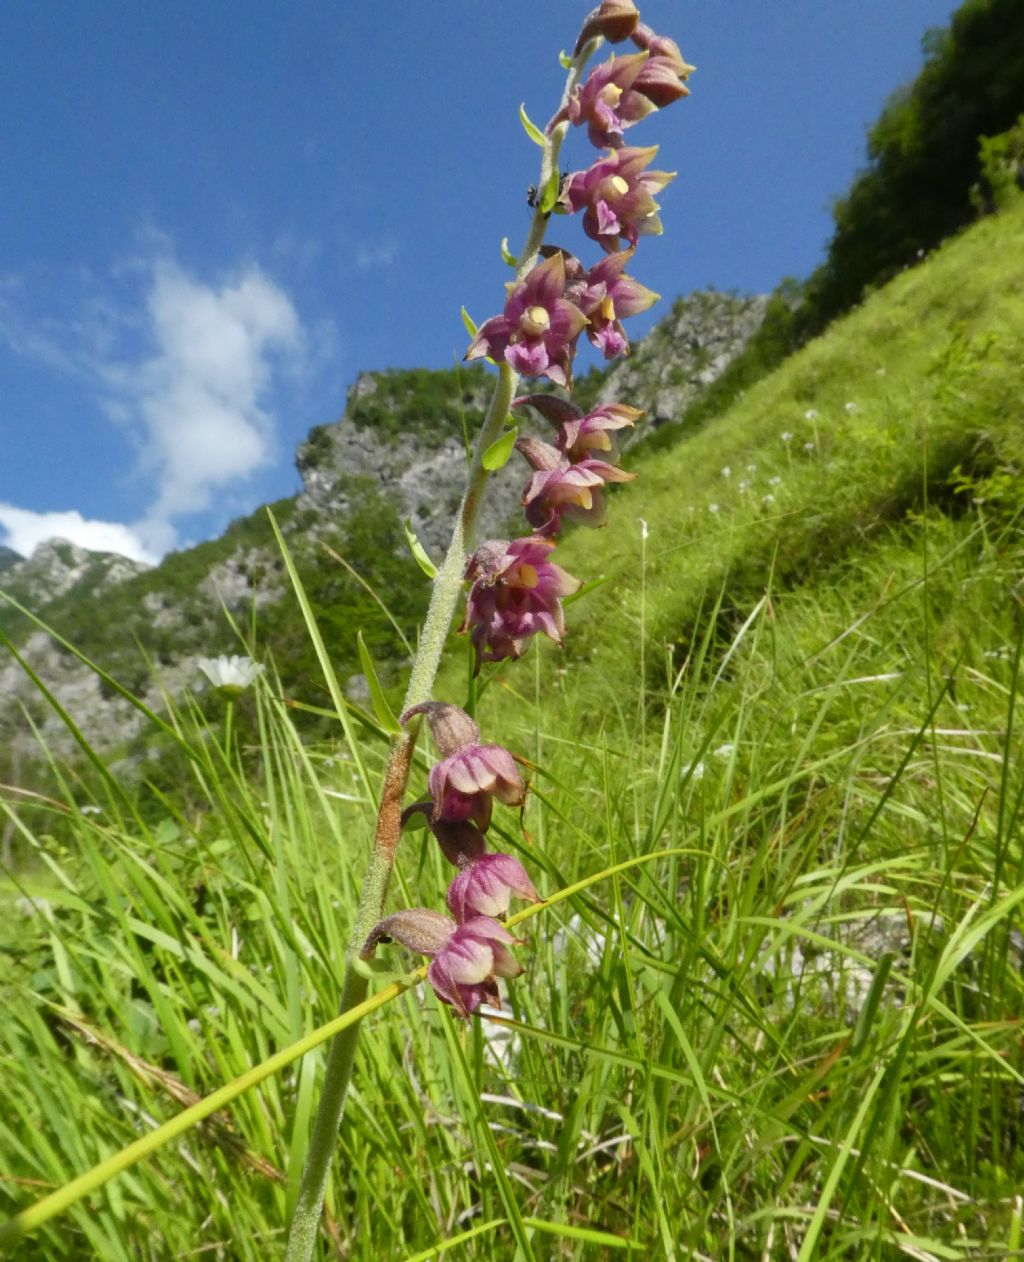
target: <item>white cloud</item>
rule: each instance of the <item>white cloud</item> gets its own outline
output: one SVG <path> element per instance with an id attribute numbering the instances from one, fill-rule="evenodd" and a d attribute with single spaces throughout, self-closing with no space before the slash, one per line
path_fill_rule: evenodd
<path id="1" fill-rule="evenodd" d="M 85 519 L 77 510 L 46 512 L 35 512 L 0 502 L 0 529 L 3 533 L 2 542 L 23 556 L 30 556 L 39 544 L 54 538 L 64 539 L 91 551 L 114 552 L 138 561 L 154 564 L 158 557 L 148 550 L 139 537 L 130 527 L 117 523 Z"/>
<path id="2" fill-rule="evenodd" d="M 357 246 L 354 257 L 354 263 L 357 270 L 362 272 L 373 270 L 390 268 L 396 264 L 399 252 L 398 243 L 390 237 L 379 242 L 366 242 Z"/>
<path id="3" fill-rule="evenodd" d="M 152 509 L 134 527 L 149 547 L 162 552 L 176 540 L 174 518 L 209 507 L 215 492 L 268 464 L 273 454 L 275 424 L 263 403 L 272 379 L 272 357 L 276 351 L 297 360 L 301 350 L 303 331 L 289 298 L 254 266 L 235 283 L 216 288 L 190 279 L 174 264 L 163 262 L 155 268 L 148 306 L 156 353 L 142 362 L 109 370 L 107 377 L 115 389 L 117 410 L 142 428 L 142 465 L 156 476 L 157 492 Z"/>
<path id="4" fill-rule="evenodd" d="M 156 256 L 121 269 L 120 276 L 144 276 L 147 289 L 112 301 L 109 288 L 93 296 L 79 320 L 27 318 L 17 278 L 0 277 L 0 337 L 15 351 L 84 381 L 92 392 L 102 395 L 106 415 L 120 426 L 137 451 L 136 471 L 152 486 L 149 511 L 131 526 L 86 521 L 79 513 L 41 514 L 10 508 L 20 525 L 3 524 L 38 542 L 35 532 L 52 519 L 51 538 L 58 533 L 86 547 L 112 547 L 129 555 L 158 555 L 177 545 L 178 519 L 203 510 L 275 458 L 276 422 L 269 400 L 278 372 L 303 368 L 309 341 L 289 296 L 253 263 L 227 280 L 207 284 L 188 275 L 174 260 L 168 241 L 155 241 Z M 121 533 L 121 546 L 84 542 L 108 529 Z M 147 349 L 138 349 L 139 336 L 145 336 Z"/>

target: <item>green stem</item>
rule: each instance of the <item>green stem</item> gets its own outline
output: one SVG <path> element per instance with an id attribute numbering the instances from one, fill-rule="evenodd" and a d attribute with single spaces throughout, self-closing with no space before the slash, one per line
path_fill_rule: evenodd
<path id="1" fill-rule="evenodd" d="M 470 457 L 466 488 L 446 556 L 434 581 L 432 596 L 409 681 L 403 710 L 430 699 L 463 583 L 467 556 L 475 544 L 477 524 L 488 476 L 482 456 L 502 432 L 520 377 L 503 362 L 488 409 Z M 358 1021 L 334 1037 L 329 1049 L 323 1085 L 292 1221 L 284 1262 L 309 1262 L 313 1255 L 329 1175 L 357 1045 L 359 1028 Z M 401 804 L 409 775 L 416 736 L 415 730 L 396 735 L 387 764 L 376 833 L 347 956 L 339 1013 L 347 1012 L 365 999 L 369 981 L 353 964 L 374 925 L 381 919 L 400 828 Z M 536 210 L 516 270 L 517 284 L 535 264 L 550 216 Z M 568 123 L 554 128 L 543 146 L 539 187 L 543 189 L 558 167 L 558 156 Z M 562 99 L 564 107 L 598 41 L 591 41 L 572 62 Z"/>
<path id="2" fill-rule="evenodd" d="M 224 754 L 226 762 L 230 765 L 232 754 L 234 707 L 234 699 L 228 698 L 225 711 L 224 742 Z"/>

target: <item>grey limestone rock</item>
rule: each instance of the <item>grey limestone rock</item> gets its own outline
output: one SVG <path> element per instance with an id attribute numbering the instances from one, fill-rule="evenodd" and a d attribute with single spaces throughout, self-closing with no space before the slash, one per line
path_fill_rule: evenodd
<path id="1" fill-rule="evenodd" d="M 768 296 L 742 296 L 714 291 L 699 291 L 677 301 L 668 316 L 634 347 L 631 355 L 613 368 L 598 394 L 600 403 L 624 401 L 647 411 L 647 425 L 659 426 L 680 420 L 686 410 L 742 351 L 763 322 Z"/>

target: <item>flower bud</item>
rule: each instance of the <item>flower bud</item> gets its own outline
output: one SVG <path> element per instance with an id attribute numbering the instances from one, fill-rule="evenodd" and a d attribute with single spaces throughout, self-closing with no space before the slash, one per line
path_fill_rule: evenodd
<path id="1" fill-rule="evenodd" d="M 637 22 L 630 34 L 635 45 L 652 56 L 666 61 L 675 74 L 685 79 L 697 68 L 687 63 L 682 56 L 678 44 L 670 37 L 659 35 L 644 23 Z"/>
<path id="2" fill-rule="evenodd" d="M 500 1007 L 496 977 L 516 977 L 524 971 L 508 949 L 508 945 L 518 942 L 503 926 L 489 917 L 475 916 L 456 928 L 428 968 L 428 980 L 441 1000 L 452 1006 L 459 1015 L 467 1016 L 484 1003 Z"/>
<path id="3" fill-rule="evenodd" d="M 425 715 L 436 746 L 443 757 L 447 757 L 470 745 L 477 744 L 480 734 L 478 726 L 461 708 L 448 703 L 431 701 L 421 703 L 410 708 L 401 715 L 400 721 L 404 726 L 413 717 L 420 714 Z"/>
<path id="4" fill-rule="evenodd" d="M 360 951 L 360 957 L 365 960 L 371 958 L 378 943 L 395 940 L 407 948 L 420 954 L 434 956 L 442 949 L 456 928 L 455 922 L 443 914 L 422 908 L 417 908 L 397 912 L 384 918 L 375 925 Z"/>
<path id="5" fill-rule="evenodd" d="M 421 813 L 426 816 L 428 824 L 445 858 L 453 865 L 462 868 L 483 854 L 487 848 L 483 831 L 470 820 L 459 820 L 433 819 L 434 804 L 430 799 L 412 804 L 403 811 L 401 819 L 403 829 L 414 814 Z"/>
<path id="6" fill-rule="evenodd" d="M 474 743 L 460 748 L 432 768 L 429 775 L 429 786 L 434 805 L 432 818 L 435 822 L 445 820 L 453 822 L 471 820 L 482 830 L 489 825 L 494 796 L 505 805 L 518 806 L 524 801 L 526 788 L 510 752 L 498 744 L 482 745 Z"/>
<path id="7" fill-rule="evenodd" d="M 639 11 L 631 0 L 602 0 L 602 3 L 588 14 L 583 23 L 574 51 L 574 56 L 578 56 L 586 44 L 594 38 L 602 37 L 611 43 L 618 43 L 631 36 L 639 20 Z"/>

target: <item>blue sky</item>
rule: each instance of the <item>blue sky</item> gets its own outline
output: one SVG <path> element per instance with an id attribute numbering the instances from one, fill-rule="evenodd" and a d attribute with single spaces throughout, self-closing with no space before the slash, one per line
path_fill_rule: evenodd
<path id="1" fill-rule="evenodd" d="M 5 192 L 0 227 L 0 541 L 25 553 L 49 535 L 149 558 L 220 532 L 230 519 L 298 489 L 293 448 L 312 426 L 339 417 L 347 388 L 363 368 L 451 365 L 466 349 L 462 304 L 480 321 L 500 309 L 507 271 L 498 254 L 502 236 L 516 249 L 527 227 L 526 188 L 535 179 L 537 154 L 515 118 L 520 100 L 540 125 L 551 115 L 563 80 L 556 54 L 573 43 L 587 0 L 397 2 L 184 0 L 161 4 L 122 0 L 6 0 L 0 7 L 0 164 Z M 947 22 L 955 4 L 937 0 L 639 0 L 644 20 L 675 38 L 693 64 L 692 95 L 629 133 L 630 143 L 661 145 L 658 165 L 680 173 L 661 198 L 666 235 L 643 241 L 631 272 L 665 299 L 630 329 L 642 334 L 677 295 L 702 286 L 765 292 L 785 275 L 805 276 L 820 260 L 831 229 L 829 207 L 864 160 L 864 134 L 891 92 L 918 72 L 924 30 Z M 571 170 L 590 164 L 593 152 L 577 132 L 562 153 Z M 556 220 L 556 240 L 576 246 L 575 225 Z"/>

